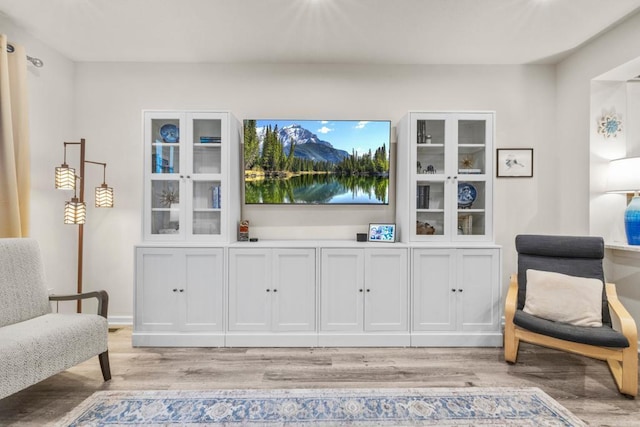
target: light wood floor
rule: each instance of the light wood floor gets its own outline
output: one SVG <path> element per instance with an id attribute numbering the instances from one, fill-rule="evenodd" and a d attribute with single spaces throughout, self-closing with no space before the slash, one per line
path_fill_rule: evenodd
<path id="1" fill-rule="evenodd" d="M 97 357 L 0 401 L 0 426 L 42 426 L 56 421 L 97 390 L 204 390 L 238 388 L 403 388 L 414 387 L 531 386 L 540 388 L 588 424 L 595 426 L 640 426 L 640 399 L 629 400 L 619 395 L 605 363 L 527 344 L 521 344 L 518 363 L 512 366 L 504 363 L 502 348 L 235 348 L 213 349 L 191 348 L 131 348 L 131 328 L 121 328 L 110 333 L 110 357 L 113 379 L 105 384 L 102 380 Z"/>

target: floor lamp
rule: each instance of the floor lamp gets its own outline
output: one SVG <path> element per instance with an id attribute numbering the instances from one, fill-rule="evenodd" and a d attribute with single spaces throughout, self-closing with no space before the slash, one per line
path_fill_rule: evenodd
<path id="1" fill-rule="evenodd" d="M 77 293 L 82 293 L 83 289 L 82 279 L 83 273 L 83 247 L 84 231 L 83 227 L 86 219 L 86 205 L 84 197 L 85 179 L 85 163 L 103 165 L 103 182 L 100 187 L 96 187 L 95 192 L 95 206 L 101 208 L 109 208 L 113 207 L 113 189 L 107 186 L 105 181 L 106 175 L 106 163 L 90 161 L 85 159 L 85 139 L 81 139 L 80 142 L 64 142 L 64 160 L 61 166 L 55 168 L 55 188 L 59 189 L 74 190 L 74 197 L 69 201 L 65 202 L 64 223 L 69 224 L 78 225 L 77 279 Z M 67 145 L 80 145 L 80 167 L 78 176 L 74 168 L 69 167 L 66 160 Z M 82 300 L 77 300 L 77 312 L 80 313 L 82 309 Z M 76 183 L 79 182 L 79 198 Z"/>

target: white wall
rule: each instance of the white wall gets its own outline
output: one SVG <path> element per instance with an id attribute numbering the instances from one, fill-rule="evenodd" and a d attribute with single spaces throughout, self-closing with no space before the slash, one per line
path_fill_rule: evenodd
<path id="1" fill-rule="evenodd" d="M 636 14 L 610 31 L 583 47 L 557 66 L 558 107 L 557 111 L 558 141 L 557 157 L 569 160 L 578 165 L 563 172 L 558 184 L 559 204 L 559 221 L 563 231 L 585 234 L 602 234 L 607 228 L 600 217 L 590 220 L 590 215 L 602 215 L 605 211 L 601 205 L 603 197 L 621 197 L 614 195 L 604 196 L 598 189 L 605 178 L 601 150 L 589 150 L 594 128 L 592 106 L 590 98 L 592 81 L 613 69 L 637 63 L 640 56 L 640 14 Z M 635 319 L 636 323 L 640 324 L 640 289 L 638 285 L 640 277 L 640 257 L 638 253 L 607 250 L 605 272 L 607 280 L 617 283 L 619 297 Z M 605 94 L 596 91 L 596 102 L 609 102 L 619 107 L 621 100 L 614 87 L 612 98 L 608 101 Z M 619 209 L 621 204 L 617 198 L 610 209 Z M 622 217 L 617 218 L 611 213 L 612 221 L 622 221 Z M 593 182 L 593 192 L 585 183 Z M 603 89 L 603 83 L 595 89 Z M 600 141 L 593 139 L 594 145 Z M 624 118 L 631 119 L 631 115 Z"/>

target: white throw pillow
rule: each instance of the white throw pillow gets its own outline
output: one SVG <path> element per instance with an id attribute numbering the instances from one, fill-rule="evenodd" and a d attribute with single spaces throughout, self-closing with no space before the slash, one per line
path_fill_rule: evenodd
<path id="1" fill-rule="evenodd" d="M 526 298 L 523 311 L 538 317 L 554 321 L 568 323 L 578 326 L 598 327 L 602 326 L 602 302 L 603 282 L 597 279 L 577 277 L 558 273 L 528 269 L 526 273 L 527 277 Z"/>

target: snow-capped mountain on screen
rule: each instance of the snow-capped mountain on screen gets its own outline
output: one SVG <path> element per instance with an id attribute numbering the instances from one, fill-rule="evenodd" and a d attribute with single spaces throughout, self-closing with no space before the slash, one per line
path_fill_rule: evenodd
<path id="1" fill-rule="evenodd" d="M 308 159 L 316 161 L 327 161 L 333 163 L 339 162 L 345 158 L 349 157 L 350 153 L 333 147 L 332 143 L 320 139 L 317 135 L 297 124 L 294 124 L 278 129 L 278 136 L 280 141 L 283 145 L 283 150 L 286 155 L 289 154 L 292 143 L 295 142 L 294 158 Z M 261 151 L 266 131 L 266 127 L 260 127 L 256 129 L 260 144 Z"/>

